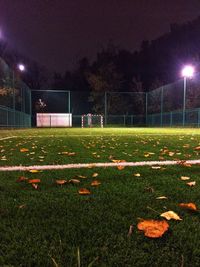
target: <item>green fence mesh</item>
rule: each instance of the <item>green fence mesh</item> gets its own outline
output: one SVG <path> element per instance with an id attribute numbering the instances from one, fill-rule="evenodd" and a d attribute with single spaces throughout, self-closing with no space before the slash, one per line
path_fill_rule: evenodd
<path id="1" fill-rule="evenodd" d="M 10 68 L 1 58 L 0 61 L 0 127 L 31 127 L 31 92 L 27 85 L 22 82 L 19 77 L 18 73 Z"/>

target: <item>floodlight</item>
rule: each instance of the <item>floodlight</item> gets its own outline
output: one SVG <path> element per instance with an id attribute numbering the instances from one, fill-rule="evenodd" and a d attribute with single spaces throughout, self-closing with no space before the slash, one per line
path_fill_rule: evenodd
<path id="1" fill-rule="evenodd" d="M 190 65 L 186 65 L 182 70 L 182 76 L 188 78 L 192 78 L 194 74 L 195 69 L 194 68 L 194 67 Z"/>

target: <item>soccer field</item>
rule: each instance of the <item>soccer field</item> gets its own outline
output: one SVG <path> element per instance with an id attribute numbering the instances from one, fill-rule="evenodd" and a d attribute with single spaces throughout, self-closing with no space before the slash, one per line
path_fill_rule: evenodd
<path id="1" fill-rule="evenodd" d="M 200 214 L 198 208 L 200 204 L 199 194 L 200 184 L 200 165 L 185 164 L 185 160 L 198 160 L 200 151 L 200 129 L 136 128 L 105 128 L 103 129 L 48 129 L 4 130 L 0 131 L 0 229 L 0 266 L 115 266 L 200 266 Z M 165 220 L 160 214 L 169 211 L 174 211 L 182 220 L 168 220 L 169 228 L 160 238 L 150 238 L 137 228 L 139 222 L 145 220 Z M 60 165 L 87 163 L 87 168 L 55 169 L 38 171 L 34 168 L 29 171 L 2 171 L 1 167 Z M 95 163 L 108 163 L 156 161 L 164 162 L 169 160 L 177 163 L 177 165 L 124 167 L 95 167 Z M 179 206 L 180 203 L 194 203 L 197 207 L 196 212 Z M 189 182 L 196 182 L 190 186 Z"/>

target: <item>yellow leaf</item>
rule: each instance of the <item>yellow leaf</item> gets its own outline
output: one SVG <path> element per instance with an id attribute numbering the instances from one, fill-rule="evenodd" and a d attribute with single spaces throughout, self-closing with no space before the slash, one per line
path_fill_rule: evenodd
<path id="1" fill-rule="evenodd" d="M 155 169 L 161 169 L 161 167 L 159 166 L 153 166 L 150 168 Z"/>
<path id="2" fill-rule="evenodd" d="M 180 179 L 184 181 L 187 180 L 189 180 L 191 178 L 186 176 L 181 176 L 181 178 Z"/>
<path id="3" fill-rule="evenodd" d="M 135 173 L 134 176 L 136 177 L 140 177 L 142 175 L 139 173 Z"/>
<path id="4" fill-rule="evenodd" d="M 162 237 L 163 234 L 168 230 L 169 226 L 169 224 L 164 220 L 161 221 L 157 220 L 144 220 L 140 222 L 139 222 L 137 226 L 138 229 L 142 231 L 144 231 L 145 236 L 152 238 L 157 238 Z"/>
<path id="5" fill-rule="evenodd" d="M 183 220 L 178 216 L 179 215 L 172 211 L 168 211 L 166 212 L 165 212 L 159 215 L 162 217 L 166 218 L 168 220 L 174 219 L 175 220 Z"/>
<path id="6" fill-rule="evenodd" d="M 42 171 L 39 170 L 29 170 L 30 173 L 38 173 Z"/>
<path id="7" fill-rule="evenodd" d="M 161 196 L 156 198 L 158 200 L 167 199 L 167 197 L 165 196 Z"/>

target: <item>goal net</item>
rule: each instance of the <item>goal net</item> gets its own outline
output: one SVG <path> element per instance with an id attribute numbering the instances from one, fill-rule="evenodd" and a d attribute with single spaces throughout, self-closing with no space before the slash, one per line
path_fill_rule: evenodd
<path id="1" fill-rule="evenodd" d="M 95 127 L 99 127 L 103 128 L 103 117 L 102 115 L 90 114 L 85 114 L 87 115 L 82 115 L 82 128 L 83 128 L 90 127 L 88 128 Z"/>

